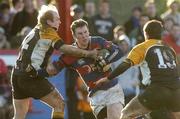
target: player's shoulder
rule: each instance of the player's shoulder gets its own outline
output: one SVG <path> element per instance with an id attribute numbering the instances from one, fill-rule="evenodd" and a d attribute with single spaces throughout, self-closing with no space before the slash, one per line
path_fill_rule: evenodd
<path id="1" fill-rule="evenodd" d="M 161 40 L 149 39 L 151 40 L 147 40 L 139 44 L 132 48 L 135 49 L 141 49 L 142 51 L 142 49 L 146 50 L 154 46 L 158 46 L 156 45 L 161 44 L 160 41 Z"/>
<path id="2" fill-rule="evenodd" d="M 100 36 L 91 36 L 91 42 L 100 43 L 106 41 L 107 41 L 107 40 Z"/>
<path id="3" fill-rule="evenodd" d="M 144 47 L 146 43 L 144 42 L 141 43 L 136 45 L 131 49 L 133 50 L 140 49 L 144 48 Z"/>
<path id="4" fill-rule="evenodd" d="M 91 36 L 91 40 L 105 40 L 103 37 L 99 36 Z"/>
<path id="5" fill-rule="evenodd" d="M 40 38 L 43 39 L 48 39 L 53 41 L 60 40 L 61 39 L 58 34 L 56 30 L 52 28 L 43 28 L 45 29 L 40 29 Z"/>

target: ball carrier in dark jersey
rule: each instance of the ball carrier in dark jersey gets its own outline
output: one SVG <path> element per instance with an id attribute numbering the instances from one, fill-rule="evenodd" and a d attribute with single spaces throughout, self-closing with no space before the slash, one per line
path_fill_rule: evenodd
<path id="1" fill-rule="evenodd" d="M 95 49 L 99 49 L 99 55 L 96 61 L 88 58 L 80 58 L 69 56 L 65 54 L 63 54 L 57 62 L 54 62 L 54 65 L 60 72 L 62 68 L 67 67 L 71 68 L 78 72 L 79 76 L 83 79 L 84 83 L 87 85 L 89 94 L 90 105 L 94 114 L 97 118 L 98 119 L 119 119 L 124 102 L 124 95 L 122 89 L 118 83 L 118 80 L 113 80 L 108 84 L 101 87 L 96 88 L 94 84 L 96 81 L 104 77 L 108 76 L 108 75 L 111 71 L 110 65 L 111 63 L 116 61 L 123 56 L 122 50 L 117 46 L 115 45 L 110 41 L 108 41 L 101 37 L 97 36 L 89 36 L 89 31 L 87 22 L 81 19 L 74 21 L 71 26 L 72 33 L 74 38 L 76 42 L 73 45 L 78 48 L 83 49 L 90 50 Z M 76 80 L 75 77 L 74 80 Z"/>

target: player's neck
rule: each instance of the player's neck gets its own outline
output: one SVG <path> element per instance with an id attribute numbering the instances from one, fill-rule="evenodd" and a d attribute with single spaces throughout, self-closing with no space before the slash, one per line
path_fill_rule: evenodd
<path id="1" fill-rule="evenodd" d="M 82 49 L 87 50 L 90 48 L 91 40 L 91 36 L 89 36 L 88 42 L 83 42 L 85 43 L 79 42 L 77 41 L 79 40 L 76 40 L 76 44 L 78 48 Z"/>
<path id="2" fill-rule="evenodd" d="M 89 43 L 85 44 L 83 44 L 76 42 L 77 46 L 81 49 L 88 49 Z"/>

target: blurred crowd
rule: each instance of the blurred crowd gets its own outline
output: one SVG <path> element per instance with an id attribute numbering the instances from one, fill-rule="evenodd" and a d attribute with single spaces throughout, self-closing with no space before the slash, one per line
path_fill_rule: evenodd
<path id="1" fill-rule="evenodd" d="M 86 0 L 84 5 L 77 4 L 73 4 L 70 8 L 70 14 L 73 20 L 82 18 L 88 22 L 91 35 L 96 35 L 101 36 L 109 41 L 113 42 L 123 49 L 124 53 L 127 54 L 131 48 L 140 43 L 144 41 L 143 31 L 143 27 L 146 22 L 153 19 L 160 20 L 164 25 L 164 31 L 162 35 L 162 40 L 168 45 L 173 47 L 179 58 L 179 63 L 180 61 L 180 2 L 173 0 L 167 0 L 167 10 L 163 13 L 157 14 L 157 8 L 155 2 L 147 0 L 143 6 L 134 6 L 129 17 L 129 19 L 122 24 L 116 24 L 118 23 L 111 14 L 111 10 L 110 1 L 106 0 L 99 0 L 98 6 L 96 5 L 94 0 Z M 38 10 L 42 4 L 48 4 L 53 1 L 41 0 L 3 0 L 0 4 L 0 50 L 7 49 L 17 49 L 20 45 L 23 39 L 29 32 L 37 23 Z M 69 98 L 69 112 L 73 114 L 69 114 L 69 119 L 75 119 L 75 114 L 77 117 L 77 119 L 93 119 L 90 108 L 88 104 L 87 94 L 86 89 L 82 82 L 79 81 L 79 79 L 75 80 L 70 75 L 75 73 L 66 72 L 67 77 L 71 77 L 67 81 L 66 86 L 67 91 L 67 95 Z M 11 114 L 8 110 L 12 110 L 11 99 L 11 90 L 9 80 L 9 73 L 12 67 L 10 66 L 6 66 L 3 61 L 0 60 L 0 115 L 1 119 L 9 119 Z M 141 83 L 141 73 L 138 67 L 134 67 L 129 70 L 121 76 L 118 79 L 124 90 L 125 95 L 126 103 L 130 100 L 136 95 L 140 93 L 145 88 Z M 124 59 L 122 58 L 117 62 L 112 65 L 112 70 Z"/>
<path id="2" fill-rule="evenodd" d="M 37 23 L 37 21 L 38 9 L 44 4 L 49 4 L 52 2 L 53 4 L 53 0 L 12 0 L 2 0 L 0 4 L 0 39 L 0 49 L 17 49 L 20 45 L 23 39 Z"/>

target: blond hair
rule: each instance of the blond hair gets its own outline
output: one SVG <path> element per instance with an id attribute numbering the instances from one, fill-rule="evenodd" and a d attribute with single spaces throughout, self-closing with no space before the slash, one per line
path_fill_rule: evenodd
<path id="1" fill-rule="evenodd" d="M 38 24 L 40 24 L 44 26 L 45 25 L 47 25 L 47 20 L 53 20 L 53 12 L 57 13 L 58 15 L 58 11 L 56 7 L 52 5 L 42 5 L 42 6 L 39 11 L 37 19 L 38 19 Z"/>

